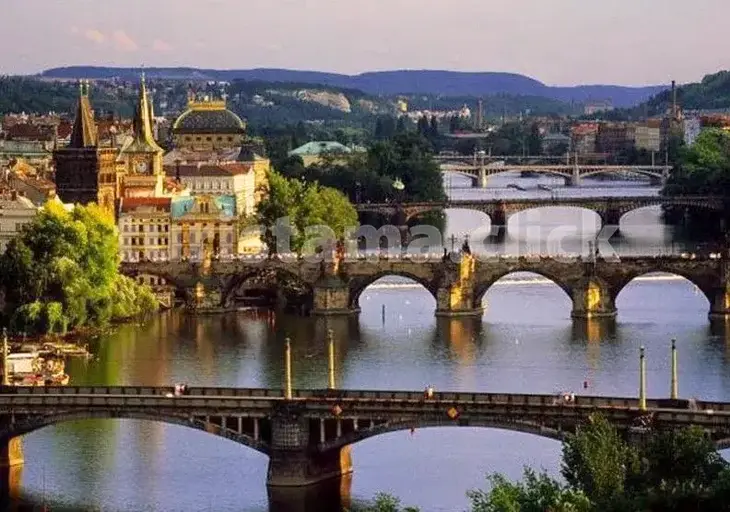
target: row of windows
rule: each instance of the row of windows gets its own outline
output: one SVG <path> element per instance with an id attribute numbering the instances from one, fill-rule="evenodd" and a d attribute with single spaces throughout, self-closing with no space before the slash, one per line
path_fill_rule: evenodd
<path id="1" fill-rule="evenodd" d="M 216 142 L 223 142 L 225 139 L 229 142 L 233 142 L 234 138 L 233 136 L 228 136 L 224 138 L 223 136 L 216 136 L 215 139 Z M 185 142 L 192 142 L 194 138 L 191 136 L 185 136 L 184 139 Z M 194 139 L 197 143 L 204 139 L 200 136 L 196 136 Z M 205 139 L 207 142 L 211 142 L 214 138 L 211 136 L 206 136 Z"/>
<path id="2" fill-rule="evenodd" d="M 4 224 L 0 223 L 0 232 L 4 232 L 2 231 L 8 232 L 20 232 L 22 229 L 27 223 L 15 223 L 14 227 L 14 231 L 13 230 L 13 229 L 8 230 L 7 228 L 7 224 L 3 225 Z"/>
<path id="3" fill-rule="evenodd" d="M 131 245 L 132 246 L 141 246 L 145 245 L 145 237 L 131 237 L 133 238 L 124 237 L 123 242 L 125 246 Z M 161 238 L 148 238 L 147 245 L 158 245 L 165 246 L 169 244 L 169 240 L 166 236 Z"/>
<path id="4" fill-rule="evenodd" d="M 169 225 L 157 224 L 159 225 L 152 225 L 146 230 L 150 233 L 156 232 L 160 233 L 165 232 L 165 233 L 169 232 Z M 131 225 L 131 230 L 129 225 L 125 223 L 123 231 L 126 232 L 138 232 L 143 233 L 145 230 L 143 225 L 138 226 L 134 224 Z"/>
<path id="5" fill-rule="evenodd" d="M 123 237 L 123 246 L 145 246 L 145 237 Z M 168 245 L 170 239 L 166 237 L 162 237 L 158 238 L 147 238 L 147 245 Z M 188 238 L 188 243 L 192 244 L 196 243 L 196 237 L 194 233 L 191 233 Z M 227 244 L 233 244 L 233 234 L 228 233 L 225 238 Z M 184 238 L 182 233 L 177 234 L 177 241 L 180 245 L 184 243 Z M 205 240 L 206 235 L 202 235 L 200 239 L 201 242 Z M 210 241 L 214 240 L 215 236 L 207 236 Z"/>
<path id="6" fill-rule="evenodd" d="M 191 186 L 192 190 L 229 190 L 232 188 L 229 181 L 220 182 L 222 181 L 205 181 L 191 180 Z"/>
<path id="7" fill-rule="evenodd" d="M 167 283 L 165 279 L 161 277 L 155 276 L 147 276 L 143 275 L 137 277 L 137 282 L 140 284 L 147 284 L 152 286 L 161 285 L 166 285 Z"/>

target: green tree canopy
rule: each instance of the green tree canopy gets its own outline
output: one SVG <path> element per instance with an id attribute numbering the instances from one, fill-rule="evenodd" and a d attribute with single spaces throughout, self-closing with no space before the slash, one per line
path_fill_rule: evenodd
<path id="1" fill-rule="evenodd" d="M 343 239 L 347 228 L 358 226 L 357 212 L 344 194 L 332 188 L 320 186 L 317 182 L 286 178 L 275 171 L 270 171 L 267 194 L 257 207 L 257 220 L 264 229 L 263 242 L 267 245 L 270 255 L 279 252 L 282 248 L 276 245 L 281 243 L 282 234 L 288 236 L 290 242 L 287 250 L 298 254 L 302 254 L 308 241 L 320 238 L 307 230 L 316 227 L 329 227 L 335 239 Z M 283 219 L 289 219 L 284 229 Z M 324 234 L 320 229 L 320 236 Z"/>
<path id="2" fill-rule="evenodd" d="M 157 302 L 151 291 L 118 273 L 118 236 L 112 219 L 95 205 L 76 207 L 69 213 L 59 203 L 49 202 L 19 237 L 11 241 L 6 251 L 0 258 L 0 287 L 4 292 L 3 322 L 16 331 L 35 333 L 62 333 L 69 329 L 90 325 L 102 325 L 112 320 L 127 318 L 157 310 Z"/>

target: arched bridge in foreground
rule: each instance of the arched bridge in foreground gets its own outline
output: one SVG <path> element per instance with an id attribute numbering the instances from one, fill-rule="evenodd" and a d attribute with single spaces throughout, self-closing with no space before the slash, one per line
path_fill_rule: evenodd
<path id="1" fill-rule="evenodd" d="M 702 427 L 721 449 L 730 445 L 730 403 L 699 402 L 693 410 L 687 409 L 687 401 L 648 399 L 644 410 L 636 398 L 578 396 L 572 404 L 549 395 L 437 392 L 427 399 L 422 392 L 398 391 L 294 390 L 289 399 L 278 389 L 202 388 L 192 386 L 184 396 L 172 396 L 170 387 L 4 387 L 0 393 L 0 442 L 5 464 L 23 462 L 11 446 L 22 435 L 56 423 L 94 418 L 130 418 L 170 423 L 201 430 L 235 441 L 270 456 L 267 484 L 274 486 L 306 486 L 352 471 L 349 446 L 359 441 L 388 432 L 426 427 L 485 427 L 525 432 L 556 439 L 584 424 L 592 413 L 600 413 L 628 436 L 653 429 L 674 429 L 691 426 Z"/>
<path id="2" fill-rule="evenodd" d="M 382 203 L 356 204 L 358 213 L 377 213 L 393 219 L 400 223 L 405 223 L 417 216 L 428 212 L 446 209 L 463 209 L 483 212 L 489 216 L 494 226 L 506 226 L 510 216 L 521 211 L 545 207 L 570 207 L 587 209 L 596 212 L 601 219 L 603 225 L 619 225 L 621 217 L 632 210 L 653 206 L 668 206 L 707 209 L 714 211 L 722 211 L 725 207 L 726 199 L 718 196 L 672 196 L 646 195 L 648 196 L 593 197 L 512 198 L 485 199 L 473 200 L 457 200 L 399 203 Z"/>

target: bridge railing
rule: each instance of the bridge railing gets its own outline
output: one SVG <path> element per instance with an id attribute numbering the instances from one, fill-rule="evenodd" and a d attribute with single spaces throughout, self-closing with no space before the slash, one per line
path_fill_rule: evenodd
<path id="1" fill-rule="evenodd" d="M 125 396 L 155 396 L 166 395 L 174 390 L 174 384 L 168 386 L 43 386 L 33 387 L 0 386 L 0 395 L 76 395 Z M 424 401 L 424 391 L 367 390 L 293 389 L 292 396 L 294 400 L 335 401 L 376 401 L 405 402 Z M 539 406 L 555 405 L 561 399 L 561 394 L 520 394 L 498 393 L 434 392 L 433 397 L 428 401 L 470 404 L 493 404 Z M 220 387 L 200 387 L 192 386 L 187 388 L 186 396 L 199 397 L 244 398 L 267 398 L 284 399 L 283 389 Z M 579 406 L 598 407 L 639 408 L 639 398 L 623 397 L 595 396 L 576 394 L 574 404 Z M 730 403 L 698 400 L 696 404 L 698 409 L 709 410 L 720 412 L 730 412 Z M 655 398 L 647 400 L 647 408 L 652 409 L 684 408 L 673 404 L 668 399 Z"/>

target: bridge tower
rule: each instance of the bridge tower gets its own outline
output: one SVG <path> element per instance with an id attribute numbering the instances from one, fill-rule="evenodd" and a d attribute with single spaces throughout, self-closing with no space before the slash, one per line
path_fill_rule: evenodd
<path id="1" fill-rule="evenodd" d="M 484 313 L 481 304 L 475 304 L 476 297 L 475 288 L 475 273 L 476 261 L 469 248 L 467 240 L 464 244 L 460 260 L 456 266 L 455 273 L 445 277 L 444 281 L 437 291 L 437 316 L 446 317 L 480 316 Z"/>

